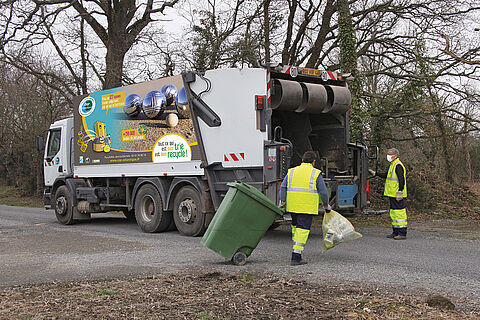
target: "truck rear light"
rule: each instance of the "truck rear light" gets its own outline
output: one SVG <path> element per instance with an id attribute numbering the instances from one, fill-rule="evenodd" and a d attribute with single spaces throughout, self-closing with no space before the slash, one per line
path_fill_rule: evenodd
<path id="1" fill-rule="evenodd" d="M 267 169 L 273 169 L 273 166 L 267 166 Z"/>
<path id="2" fill-rule="evenodd" d="M 369 188 L 369 185 L 370 181 L 368 180 L 367 179 L 366 186 L 366 197 L 368 202 L 369 200 L 369 190 L 370 192 Z"/>
<path id="3" fill-rule="evenodd" d="M 280 151 L 285 151 L 286 150 L 286 146 L 281 146 L 280 149 Z"/>
<path id="4" fill-rule="evenodd" d="M 257 95 L 255 96 L 256 104 L 256 110 L 264 110 L 265 104 L 265 97 L 262 95 Z"/>

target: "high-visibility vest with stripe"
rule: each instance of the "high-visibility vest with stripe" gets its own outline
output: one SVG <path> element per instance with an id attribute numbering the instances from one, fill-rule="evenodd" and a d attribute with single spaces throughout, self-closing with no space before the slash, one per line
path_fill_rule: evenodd
<path id="1" fill-rule="evenodd" d="M 287 212 L 306 214 L 318 214 L 319 200 L 319 196 L 316 184 L 317 179 L 321 172 L 320 170 L 314 168 L 311 163 L 302 163 L 301 165 L 294 168 L 289 169 L 287 175 L 287 186 L 286 209 Z"/>
<path id="2" fill-rule="evenodd" d="M 401 165 L 403 169 L 403 172 L 405 184 L 403 191 L 403 198 L 407 197 L 406 171 L 402 162 L 401 162 L 398 158 L 391 162 L 391 163 L 388 171 L 386 180 L 385 185 L 384 195 L 390 197 L 396 197 L 396 195 L 399 190 L 399 182 L 398 177 L 395 170 L 397 165 Z"/>

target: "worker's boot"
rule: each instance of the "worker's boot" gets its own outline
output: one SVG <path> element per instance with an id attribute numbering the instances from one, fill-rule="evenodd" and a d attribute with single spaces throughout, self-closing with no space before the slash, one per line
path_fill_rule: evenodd
<path id="1" fill-rule="evenodd" d="M 299 260 L 291 260 L 291 266 L 295 266 L 308 264 L 307 263 L 307 261 L 303 259 Z"/>
<path id="2" fill-rule="evenodd" d="M 393 233 L 388 235 L 387 234 L 387 238 L 394 238 L 396 235 Z"/>
<path id="3" fill-rule="evenodd" d="M 307 264 L 307 261 L 303 260 L 301 254 L 292 252 L 291 266 L 295 266 Z"/>
<path id="4" fill-rule="evenodd" d="M 395 241 L 396 240 L 406 240 L 406 236 L 401 235 L 397 235 L 393 237 Z"/>

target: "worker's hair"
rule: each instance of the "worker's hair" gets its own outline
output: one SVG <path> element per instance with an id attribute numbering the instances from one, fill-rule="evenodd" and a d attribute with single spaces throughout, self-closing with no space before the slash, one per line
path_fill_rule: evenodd
<path id="1" fill-rule="evenodd" d="M 313 151 L 306 151 L 302 157 L 302 162 L 307 163 L 313 163 L 313 161 L 315 161 L 317 157 L 315 152 Z"/>
<path id="2" fill-rule="evenodd" d="M 391 152 L 392 153 L 398 157 L 400 156 L 400 153 L 398 149 L 394 148 L 390 148 L 387 152 Z"/>

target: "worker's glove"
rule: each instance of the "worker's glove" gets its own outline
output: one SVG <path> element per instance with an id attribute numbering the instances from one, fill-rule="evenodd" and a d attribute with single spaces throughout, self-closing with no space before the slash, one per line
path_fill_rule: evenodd
<path id="1" fill-rule="evenodd" d="M 281 208 L 285 207 L 285 201 L 281 201 L 280 199 L 279 203 L 279 207 Z"/>
<path id="2" fill-rule="evenodd" d="M 330 205 L 328 203 L 328 205 L 324 207 L 326 213 L 330 213 L 332 209 Z"/>
<path id="3" fill-rule="evenodd" d="M 396 196 L 396 200 L 399 201 L 403 200 L 403 191 L 397 191 Z"/>
<path id="4" fill-rule="evenodd" d="M 376 172 L 374 170 L 370 169 L 368 169 L 368 171 L 371 175 L 375 176 L 373 175 L 376 175 Z"/>

